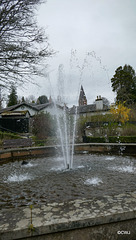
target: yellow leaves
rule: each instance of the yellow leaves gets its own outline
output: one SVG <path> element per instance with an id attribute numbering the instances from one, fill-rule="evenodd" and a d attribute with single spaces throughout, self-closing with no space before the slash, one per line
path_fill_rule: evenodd
<path id="1" fill-rule="evenodd" d="M 33 209 L 33 205 L 31 205 L 28 207 L 32 210 Z"/>
<path id="2" fill-rule="evenodd" d="M 31 223 L 28 228 L 30 231 L 35 231 L 34 224 L 33 226 L 32 219 L 33 221 L 32 217 L 32 213 L 33 205 L 31 205 L 29 206 L 31 213 L 30 217 Z"/>
<path id="3" fill-rule="evenodd" d="M 30 224 L 28 228 L 29 231 L 32 232 L 30 231 L 35 231 L 35 229 L 33 225 L 34 224 Z"/>
<path id="4" fill-rule="evenodd" d="M 119 121 L 124 124 L 125 122 L 129 120 L 129 117 L 130 109 L 124 106 L 124 104 L 120 103 L 112 107 L 111 107 L 110 111 L 112 115 L 113 114 L 115 120 L 118 121 Z"/>

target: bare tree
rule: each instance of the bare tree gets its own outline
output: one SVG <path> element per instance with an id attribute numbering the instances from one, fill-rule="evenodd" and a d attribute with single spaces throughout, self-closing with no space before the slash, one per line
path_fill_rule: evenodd
<path id="1" fill-rule="evenodd" d="M 6 102 L 6 95 L 4 91 L 6 89 L 1 89 L 0 87 L 0 109 L 4 108 L 3 107 L 4 102 Z"/>
<path id="2" fill-rule="evenodd" d="M 28 95 L 30 96 L 26 97 L 25 101 L 27 102 L 25 103 L 31 103 L 29 104 L 33 103 L 36 103 L 36 99 L 34 95 Z"/>
<path id="3" fill-rule="evenodd" d="M 103 103 L 107 106 L 109 107 L 110 106 L 110 102 L 106 97 L 102 97 Z"/>
<path id="4" fill-rule="evenodd" d="M 53 51 L 49 49 L 48 39 L 44 32 L 43 28 L 39 28 L 35 17 L 36 11 L 38 6 L 46 0 L 1 0 L 0 3 L 0 86 L 7 87 L 12 85 L 10 84 L 15 84 L 19 85 L 28 82 L 33 81 L 33 76 L 41 74 L 41 62 L 45 59 L 53 54 Z"/>

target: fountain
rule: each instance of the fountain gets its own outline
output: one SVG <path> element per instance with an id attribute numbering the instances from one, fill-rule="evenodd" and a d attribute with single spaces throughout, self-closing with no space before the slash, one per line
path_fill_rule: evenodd
<path id="1" fill-rule="evenodd" d="M 58 130 L 58 134 L 61 146 L 64 163 L 65 168 L 70 169 L 72 169 L 73 165 L 73 159 L 74 149 L 75 137 L 76 123 L 77 117 L 77 113 L 75 110 L 75 115 L 73 121 L 72 120 L 71 116 L 70 116 L 68 107 L 66 105 L 65 91 L 64 80 L 65 80 L 64 73 L 64 68 L 62 64 L 60 64 L 58 70 L 58 80 L 57 84 L 58 88 L 58 94 L 57 99 L 56 101 L 55 96 L 53 92 L 52 98 L 54 103 L 55 109 L 55 114 L 57 122 Z M 63 109 L 63 113 L 60 114 L 58 111 L 57 104 L 60 105 Z M 78 92 L 74 95 L 77 95 L 76 98 L 77 101 Z"/>
<path id="2" fill-rule="evenodd" d="M 66 107 L 64 93 L 64 84 L 63 69 L 63 65 L 60 65 L 58 71 L 59 75 L 58 73 L 58 100 L 57 102 L 54 98 L 55 114 L 57 121 L 58 130 L 58 134 L 60 141 L 64 163 L 65 168 L 69 169 L 72 168 L 72 163 L 74 142 L 75 136 L 75 129 L 76 121 L 75 119 L 74 124 L 72 127 L 68 108 Z M 63 113 L 59 114 L 57 107 L 57 104 L 60 104 L 63 109 Z M 70 147 L 71 141 L 71 135 L 72 129 L 73 131 L 72 152 L 71 149 L 71 145 Z M 73 126 L 73 129 L 72 128 Z"/>
<path id="3" fill-rule="evenodd" d="M 50 89 L 52 89 L 52 93 L 51 100 L 52 98 L 54 103 L 55 109 L 55 114 L 57 122 L 58 130 L 58 134 L 61 146 L 64 163 L 65 168 L 72 169 L 73 165 L 73 158 L 74 150 L 75 136 L 77 117 L 77 106 L 80 88 L 83 81 L 83 74 L 85 69 L 89 67 L 90 57 L 95 58 L 97 62 L 101 65 L 101 59 L 96 56 L 95 52 L 88 52 L 85 57 L 82 64 L 79 63 L 76 50 L 72 50 L 71 52 L 70 65 L 70 70 L 72 73 L 72 69 L 77 70 L 73 74 L 77 74 L 78 78 L 76 89 L 78 91 L 73 93 L 74 99 L 75 104 L 76 102 L 74 119 L 72 121 L 67 105 L 66 107 L 67 100 L 69 103 L 70 97 L 70 95 L 72 91 L 72 82 L 76 79 L 72 79 L 72 74 L 68 75 L 67 79 L 64 72 L 64 68 L 63 64 L 60 64 L 58 68 L 58 76 L 57 87 L 58 91 L 57 93 L 57 97 L 56 97 L 54 92 L 55 92 L 51 83 L 51 80 L 49 75 L 48 74 L 48 78 L 50 85 Z M 58 113 L 57 103 L 63 107 L 63 114 Z M 67 89 L 69 89 L 69 93 L 68 91 Z"/>
<path id="4" fill-rule="evenodd" d="M 114 223 L 124 220 L 129 221 L 131 219 L 131 225 L 134 229 L 132 222 L 133 214 L 129 211 L 128 206 L 132 207 L 135 196 L 136 182 L 134 180 L 136 173 L 136 158 L 131 156 L 125 156 L 121 153 L 125 148 L 121 148 L 120 155 L 107 155 L 89 154 L 86 150 L 80 154 L 74 155 L 74 148 L 77 114 L 77 110 L 75 110 L 75 115 L 73 120 L 71 120 L 68 109 L 66 105 L 66 100 L 64 90 L 64 75 L 63 66 L 60 64 L 58 77 L 59 95 L 59 102 L 56 101 L 55 93 L 51 94 L 54 101 L 55 112 L 58 128 L 58 133 L 61 145 L 62 156 L 58 155 L 54 157 L 48 157 L 27 159 L 27 162 L 15 161 L 0 165 L 0 204 L 2 209 L 0 230 L 6 235 L 9 230 L 13 233 L 13 237 L 20 232 L 21 236 L 30 237 L 38 234 L 43 237 L 44 235 L 54 232 L 68 230 L 88 227 L 97 223 L 95 227 L 108 224 L 108 228 Z M 29 209 L 25 207 L 34 205 L 34 226 L 37 230 L 28 234 L 28 229 L 33 231 L 32 216 L 32 207 L 31 210 L 31 225 L 32 229 L 30 229 Z M 78 90 L 76 98 L 77 98 L 82 81 L 82 75 L 86 62 L 86 58 L 82 67 L 78 66 L 80 73 Z M 13 227 L 9 219 L 9 209 L 13 218 L 13 224 L 17 221 L 16 226 Z M 57 109 L 57 103 L 62 104 L 63 112 L 61 115 Z M 125 197 L 124 193 L 128 194 L 126 199 L 126 204 L 124 208 L 125 215 L 123 217 L 123 206 Z M 102 230 L 98 231 L 98 239 L 106 239 L 106 237 L 103 238 L 99 235 Z M 126 206 L 129 213 L 126 220 Z M 74 239 L 73 236 L 65 239 Z M 88 239 L 93 239 L 94 235 L 93 236 Z M 12 239 L 6 237 L 3 239 Z M 96 56 L 92 53 L 94 58 Z M 121 201 L 122 197 L 123 203 Z M 17 218 L 15 217 L 17 213 Z"/>
<path id="5" fill-rule="evenodd" d="M 9 205 L 20 205 L 22 200 L 23 204 L 38 203 L 47 202 L 52 200 L 55 201 L 59 201 L 84 197 L 92 197 L 94 195 L 101 195 L 106 192 L 112 193 L 110 192 L 113 191 L 112 185 L 116 189 L 120 191 L 119 182 L 122 184 L 122 190 L 128 188 L 134 189 L 136 184 L 132 182 L 133 175 L 136 173 L 135 158 L 124 157 L 122 154 L 123 148 L 119 155 L 123 156 L 115 156 L 111 157 L 86 154 L 85 150 L 83 155 L 74 155 L 74 149 L 77 114 L 77 108 L 75 108 L 75 115 L 73 120 L 70 116 L 69 111 L 66 105 L 69 96 L 65 91 L 68 87 L 70 82 L 72 86 L 73 79 L 68 75 L 68 81 L 66 86 L 66 78 L 63 65 L 61 64 L 58 69 L 58 80 L 57 84 L 58 88 L 57 97 L 55 95 L 55 91 L 52 90 L 52 97 L 54 103 L 56 120 L 58 127 L 58 134 L 60 141 L 62 153 L 62 156 L 58 155 L 57 157 L 48 157 L 40 159 L 35 159 L 24 161 L 20 165 L 20 162 L 9 163 L 0 167 L 1 178 L 0 183 L 3 190 L 3 193 L 1 201 L 5 206 L 9 201 Z M 76 69 L 79 73 L 77 91 L 74 96 L 76 104 L 78 99 L 80 87 L 82 83 L 84 70 L 89 62 L 90 56 L 96 59 L 100 64 L 102 66 L 100 58 L 98 58 L 94 52 L 87 53 L 82 65 L 79 64 L 75 51 L 72 51 L 70 60 L 71 70 L 75 61 Z M 64 112 L 59 113 L 57 105 L 62 107 Z M 49 75 L 48 77 L 51 88 L 53 89 Z M 118 172 L 120 172 L 121 179 L 118 181 Z M 88 190 L 91 190 L 91 196 L 88 194 Z M 59 196 L 61 191 L 63 196 Z M 131 184 L 128 184 L 129 180 Z"/>
<path id="6" fill-rule="evenodd" d="M 90 52 L 87 52 L 82 62 L 79 61 L 76 50 L 71 50 L 70 64 L 69 65 L 70 69 L 68 69 L 68 72 L 69 73 L 65 74 L 65 70 L 63 64 L 59 64 L 58 70 L 57 87 L 53 88 L 54 83 L 52 84 L 51 76 L 47 74 L 51 92 L 51 100 L 52 98 L 55 105 L 55 113 L 57 121 L 58 129 L 58 134 L 61 146 L 64 163 L 65 168 L 71 169 L 73 166 L 73 158 L 74 150 L 75 136 L 77 117 L 77 111 L 78 99 L 80 91 L 81 86 L 83 83 L 83 79 L 89 77 L 89 81 L 92 77 L 90 75 L 90 69 L 92 72 L 93 66 L 93 59 L 96 65 L 97 63 L 99 70 L 100 68 L 105 75 L 105 72 L 107 76 L 106 76 L 109 81 L 109 79 L 108 72 L 106 68 L 102 63 L 101 59 L 98 57 L 94 51 Z M 71 119 L 67 105 L 71 102 L 75 104 L 75 112 L 74 119 Z M 63 108 L 63 114 L 59 115 L 61 114 L 58 112 L 57 104 L 61 105 Z M 93 88 L 91 85 L 91 89 L 94 89 Z M 58 90 L 56 93 L 56 89 Z"/>
<path id="7" fill-rule="evenodd" d="M 57 100 L 54 92 L 52 90 L 52 98 L 54 103 L 56 120 L 58 127 L 58 133 L 61 145 L 62 156 L 50 157 L 28 160 L 22 164 L 17 161 L 13 163 L 4 164 L 0 166 L 0 171 L 1 175 L 0 182 L 3 192 L 0 201 L 4 206 L 11 205 L 17 206 L 30 204 L 41 203 L 53 201 L 62 201 L 70 199 L 83 198 L 81 197 L 89 198 L 95 196 L 100 196 L 108 192 L 108 193 L 119 192 L 121 186 L 122 191 L 135 189 L 135 182 L 132 181 L 133 177 L 136 172 L 136 163 L 135 158 L 131 157 L 129 158 L 122 155 L 123 148 L 119 156 L 110 156 L 108 157 L 104 155 L 91 155 L 84 151 L 82 155 L 74 155 L 75 132 L 76 128 L 77 113 L 77 109 L 75 109 L 75 114 L 74 119 L 71 119 L 68 109 L 66 105 L 67 100 L 65 92 L 65 77 L 63 64 L 58 67 L 58 84 L 57 82 L 58 90 L 57 95 L 59 96 Z M 82 65 L 77 64 L 77 60 L 75 52 L 72 52 L 70 63 L 76 59 L 76 65 L 79 71 L 79 80 L 77 88 L 78 90 L 74 97 L 78 100 L 79 91 L 82 81 L 83 72 L 87 64 L 87 58 L 91 55 L 96 58 L 95 53 L 88 53 Z M 58 112 L 57 104 L 61 105 L 63 112 Z M 51 86 L 51 81 L 49 78 L 50 84 Z M 118 177 L 118 172 L 120 173 Z"/>

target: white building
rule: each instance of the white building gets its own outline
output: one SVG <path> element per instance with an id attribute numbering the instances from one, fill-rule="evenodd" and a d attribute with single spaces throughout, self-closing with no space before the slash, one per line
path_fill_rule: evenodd
<path id="1" fill-rule="evenodd" d="M 49 113 L 53 116 L 55 116 L 57 113 L 60 117 L 63 113 L 63 107 L 57 104 L 52 103 L 40 104 L 30 104 L 23 102 L 24 103 L 17 104 L 0 110 L 0 118 L 1 120 L 0 125 L 0 129 L 3 130 L 10 130 L 15 132 L 19 132 L 19 130 L 17 127 L 19 120 L 20 122 L 22 121 L 21 119 L 23 115 L 24 121 L 27 121 L 27 126 L 28 124 L 27 130 L 28 128 L 27 133 L 31 128 L 32 124 L 31 120 L 33 117 L 34 116 L 42 112 L 43 113 Z M 11 125 L 15 125 L 13 130 Z M 8 117 L 8 124 L 6 124 L 7 120 Z M 25 112 L 25 116 L 24 114 Z M 14 124 L 13 123 L 14 121 Z"/>
<path id="2" fill-rule="evenodd" d="M 61 115 L 63 111 L 63 107 L 62 107 L 59 105 L 54 105 L 54 103 L 37 104 L 31 104 L 23 102 L 24 103 L 17 104 L 0 110 L 0 115 L 5 112 L 9 112 L 14 111 L 12 112 L 18 111 L 16 112 L 21 111 L 28 111 L 31 117 L 32 117 L 36 114 L 43 112 L 44 113 L 49 113 L 53 116 L 54 115 L 56 115 L 56 110 L 58 114 Z"/>

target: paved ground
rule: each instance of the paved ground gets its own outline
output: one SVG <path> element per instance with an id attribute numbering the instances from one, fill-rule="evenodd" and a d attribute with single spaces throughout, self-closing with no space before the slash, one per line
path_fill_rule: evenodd
<path id="1" fill-rule="evenodd" d="M 136 191 L 128 194 L 122 194 L 111 196 L 106 196 L 99 199 L 95 198 L 89 200 L 83 199 L 78 199 L 73 201 L 58 203 L 49 203 L 40 207 L 35 206 L 32 210 L 32 218 L 31 215 L 31 209 L 28 207 L 24 207 L 9 209 L 3 209 L 0 213 L 0 225 L 1 239 L 11 240 L 12 238 L 16 239 L 20 237 L 29 236 L 31 231 L 35 230 L 34 235 L 39 234 L 43 234 L 52 232 L 84 227 L 96 225 L 130 219 L 136 218 Z M 134 228 L 133 231 L 136 231 Z"/>

